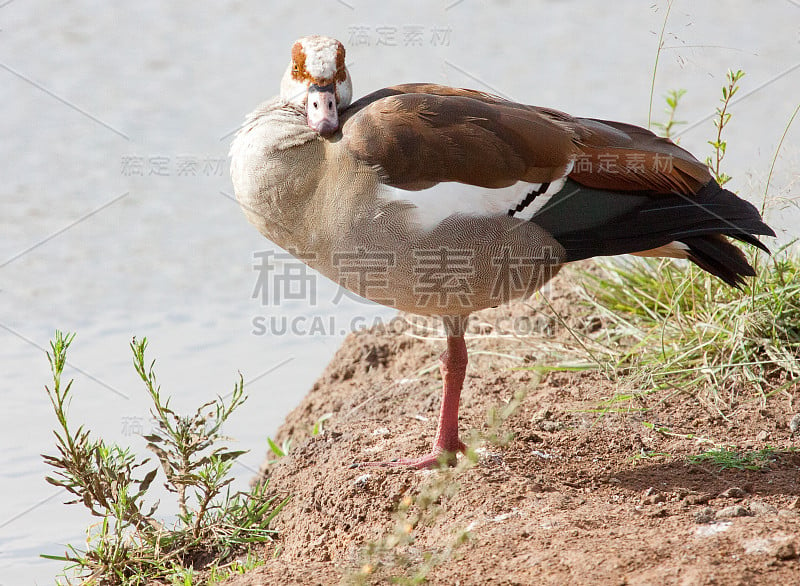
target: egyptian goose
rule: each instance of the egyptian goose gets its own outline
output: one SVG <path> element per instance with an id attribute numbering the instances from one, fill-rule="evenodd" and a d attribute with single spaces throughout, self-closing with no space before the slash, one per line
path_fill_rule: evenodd
<path id="1" fill-rule="evenodd" d="M 468 358 L 463 334 L 469 313 L 534 293 L 566 263 L 596 256 L 631 254 L 685 258 L 737 288 L 753 271 L 742 252 L 729 241 L 728 237 L 765 249 L 755 235 L 776 235 L 761 219 L 755 207 L 717 185 L 705 165 L 677 145 L 642 128 L 618 122 L 574 117 L 555 110 L 514 103 L 482 92 L 430 84 L 407 84 L 378 90 L 351 104 L 352 88 L 343 45 L 333 38 L 310 36 L 295 41 L 280 89 L 280 96 L 259 106 L 248 118 L 231 145 L 231 173 L 236 195 L 248 219 L 263 235 L 332 280 L 366 298 L 411 313 L 442 316 L 448 345 L 440 360 L 444 389 L 436 436 L 430 454 L 391 462 L 421 468 L 434 467 L 442 453 L 451 461 L 465 448 L 458 434 L 458 406 Z"/>

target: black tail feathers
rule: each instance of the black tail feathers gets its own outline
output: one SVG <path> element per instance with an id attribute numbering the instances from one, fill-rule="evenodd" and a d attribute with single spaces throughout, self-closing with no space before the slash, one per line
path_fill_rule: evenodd
<path id="1" fill-rule="evenodd" d="M 688 247 L 688 258 L 699 266 L 732 286 L 739 287 L 747 276 L 753 276 L 754 272 L 741 250 L 729 241 L 728 237 L 747 243 L 769 252 L 756 236 L 760 235 L 775 236 L 774 231 L 763 222 L 758 211 L 753 205 L 711 181 L 694 195 L 662 194 L 651 192 L 618 192 L 587 188 L 569 179 L 564 188 L 530 220 L 549 231 L 565 247 L 568 262 L 598 256 L 626 254 L 651 250 L 677 240 Z"/>

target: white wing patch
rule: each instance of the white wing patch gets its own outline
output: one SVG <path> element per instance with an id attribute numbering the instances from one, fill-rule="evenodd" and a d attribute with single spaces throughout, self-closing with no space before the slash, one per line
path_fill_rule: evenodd
<path id="1" fill-rule="evenodd" d="M 453 182 L 444 182 L 427 189 L 416 191 L 409 191 L 387 186 L 382 187 L 379 197 L 385 200 L 408 202 L 416 207 L 409 211 L 415 224 L 424 230 L 431 230 L 448 217 L 457 214 L 487 217 L 500 215 L 511 216 L 523 220 L 529 220 L 557 193 L 562 189 L 566 181 L 566 176 L 548 184 L 539 184 L 520 181 L 508 187 L 494 189 Z"/>

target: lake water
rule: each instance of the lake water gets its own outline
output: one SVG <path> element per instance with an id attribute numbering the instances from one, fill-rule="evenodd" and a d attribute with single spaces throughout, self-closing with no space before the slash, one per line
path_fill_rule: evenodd
<path id="1" fill-rule="evenodd" d="M 62 505 L 68 495 L 45 482 L 41 453 L 53 453 L 53 416 L 43 388 L 50 381 L 44 351 L 55 328 L 77 332 L 66 375 L 75 379 L 71 416 L 99 435 L 146 452 L 138 433 L 150 427 L 145 391 L 133 371 L 128 344 L 133 336 L 147 336 L 163 390 L 183 412 L 231 389 L 241 371 L 250 400 L 225 429 L 249 453 L 235 470 L 238 488 L 245 488 L 265 453 L 265 442 L 318 376 L 348 330 L 393 313 L 343 295 L 332 284 L 286 260 L 270 258 L 269 271 L 258 270 L 258 253 L 275 251 L 244 219 L 232 197 L 226 158 L 232 132 L 255 105 L 275 94 L 294 38 L 314 32 L 335 36 L 346 43 L 356 96 L 396 82 L 429 81 L 479 89 L 581 115 L 646 124 L 652 71 L 665 5 L 631 0 L 609 3 L 571 1 L 437 2 L 193 2 L 56 2 L 0 1 L 0 338 L 2 425 L 0 432 L 0 585 L 52 582 L 61 564 L 38 559 L 39 553 L 62 554 L 66 543 L 82 544 L 91 518 L 80 507 Z M 663 95 L 669 88 L 687 88 L 678 118 L 687 121 L 680 143 L 702 157 L 709 153 L 713 114 L 728 67 L 747 71 L 730 123 L 725 168 L 734 178 L 729 187 L 760 203 L 777 145 L 800 96 L 800 3 L 791 0 L 678 2 L 672 8 L 657 76 L 655 118 L 662 119 Z M 770 190 L 778 208 L 769 216 L 786 241 L 800 216 L 787 202 L 792 185 L 798 193 L 800 121 L 790 129 L 776 163 Z"/>

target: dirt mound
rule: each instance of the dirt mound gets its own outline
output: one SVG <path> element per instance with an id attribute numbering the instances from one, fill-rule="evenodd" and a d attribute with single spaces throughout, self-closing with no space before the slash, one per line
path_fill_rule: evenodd
<path id="1" fill-rule="evenodd" d="M 385 331 L 373 330 L 351 334 L 307 397 L 287 418 L 277 439 L 296 438 L 290 455 L 262 469 L 274 490 L 293 496 L 275 524 L 281 533 L 264 566 L 226 584 L 295 584 L 384 583 L 398 575 L 439 584 L 789 584 L 800 582 L 800 453 L 794 452 L 790 420 L 797 409 L 798 389 L 743 403 L 726 419 L 683 393 L 644 393 L 638 401 L 607 402 L 622 388 L 598 369 L 543 373 L 523 367 L 565 360 L 586 361 L 565 326 L 589 333 L 603 327 L 603 319 L 579 308 L 569 272 L 556 280 L 545 297 L 480 313 L 468 339 L 470 362 L 461 405 L 461 428 L 465 438 L 472 431 L 497 441 L 482 444 L 476 464 L 445 472 L 420 472 L 382 467 L 350 468 L 351 463 L 422 454 L 433 440 L 441 390 L 437 359 L 445 343 L 430 336 L 434 322 L 395 323 Z M 723 444 L 760 457 L 750 469 L 727 469 L 706 460 L 690 464 L 687 458 Z M 326 413 L 332 413 L 319 436 L 309 437 L 310 428 Z"/>

